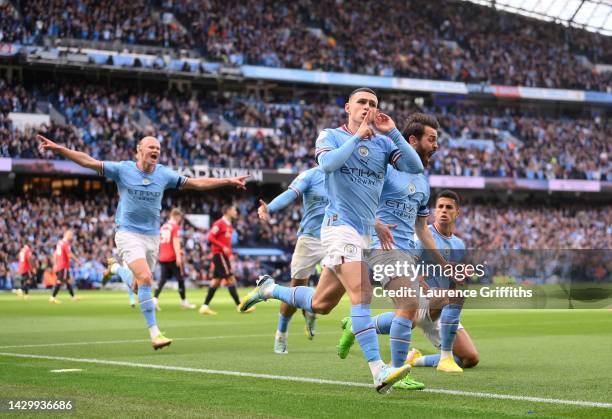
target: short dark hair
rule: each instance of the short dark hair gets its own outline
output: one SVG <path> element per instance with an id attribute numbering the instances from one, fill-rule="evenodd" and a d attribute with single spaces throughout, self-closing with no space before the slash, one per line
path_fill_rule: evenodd
<path id="1" fill-rule="evenodd" d="M 458 209 L 460 206 L 460 199 L 459 195 L 455 192 L 451 190 L 446 189 L 439 192 L 436 196 L 435 202 L 436 202 L 441 198 L 446 198 L 454 200 L 457 207 Z"/>
<path id="2" fill-rule="evenodd" d="M 360 87 L 351 92 L 349 96 L 349 102 L 353 95 L 354 95 L 361 92 L 366 92 L 372 94 L 378 98 L 378 96 L 376 92 L 373 89 L 365 87 Z"/>
<path id="3" fill-rule="evenodd" d="M 424 133 L 426 125 L 436 130 L 440 129 L 439 128 L 439 124 L 435 116 L 421 113 L 415 113 L 410 115 L 407 121 L 404 129 L 402 133 L 405 139 L 408 140 L 410 136 L 414 136 L 420 140 Z"/>
<path id="4" fill-rule="evenodd" d="M 226 204 L 222 206 L 221 210 L 222 214 L 224 214 L 225 215 L 230 209 L 235 207 L 235 205 L 233 204 Z"/>

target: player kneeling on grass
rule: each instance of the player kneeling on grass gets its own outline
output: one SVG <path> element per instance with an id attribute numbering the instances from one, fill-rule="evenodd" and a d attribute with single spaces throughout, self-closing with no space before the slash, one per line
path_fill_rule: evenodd
<path id="1" fill-rule="evenodd" d="M 463 371 L 461 367 L 467 368 L 476 366 L 479 361 L 479 355 L 467 332 L 459 322 L 464 298 L 452 296 L 444 298 L 439 301 L 434 300 L 426 301 L 429 306 L 422 312 L 430 314 L 423 319 L 423 330 L 435 347 L 440 349 L 440 354 L 420 358 L 417 350 L 409 354 L 408 361 L 415 366 L 427 366 L 436 367 L 438 371 L 453 373 L 459 373 Z M 450 190 L 443 190 L 436 196 L 435 207 L 435 221 L 429 227 L 436 243 L 436 248 L 444 252 L 446 258 L 453 263 L 461 263 L 465 255 L 465 243 L 454 234 L 456 222 L 460 212 L 460 198 L 458 194 Z M 454 289 L 463 285 L 444 276 L 431 275 L 425 278 L 425 288 L 433 288 L 445 290 Z M 433 263 L 430 251 L 423 251 L 422 260 L 426 263 Z"/>
<path id="2" fill-rule="evenodd" d="M 421 296 L 414 326 L 420 328 L 435 347 L 441 350 L 440 354 L 424 356 L 416 349 L 411 350 L 408 354 L 406 362 L 415 367 L 422 366 L 436 367 L 441 372 L 459 373 L 463 371 L 461 367 L 468 368 L 476 366 L 479 361 L 479 355 L 468 333 L 458 321 L 463 303 L 462 299 L 444 297 L 436 300 L 430 300 Z M 442 191 L 436 196 L 435 222 L 429 228 L 436 244 L 436 249 L 442 249 L 450 262 L 459 263 L 463 259 L 465 247 L 462 240 L 454 235 L 455 221 L 459 213 L 459 198 L 457 194 L 451 191 Z M 376 316 L 374 320 L 378 334 L 389 334 L 396 315 L 392 311 Z M 338 354 L 342 359 L 347 356 L 354 339 L 350 330 L 343 325 L 344 331 L 338 346 Z M 425 288 L 436 288 L 449 289 L 454 287 L 455 283 L 445 277 L 433 277 L 426 278 Z M 426 251 L 422 256 L 427 263 L 435 263 L 432 251 Z M 380 226 L 381 230 L 380 235 L 386 237 L 390 234 L 387 226 Z M 419 240 L 417 247 L 422 249 L 422 244 Z"/>
<path id="3" fill-rule="evenodd" d="M 438 301 L 429 301 L 425 298 L 421 298 L 417 316 L 416 327 L 420 328 L 431 343 L 441 353 L 424 356 L 418 349 L 414 348 L 409 352 L 406 362 L 414 367 L 436 367 L 438 371 L 453 373 L 462 373 L 464 368 L 474 368 L 479 362 L 479 354 L 468 333 L 460 322 L 456 323 L 455 333 L 452 333 L 455 323 L 447 320 L 443 322 L 441 315 L 448 316 L 444 309 L 450 305 L 446 298 L 444 302 Z M 386 320 L 380 319 L 380 333 L 383 334 Z M 443 362 L 440 360 L 449 360 Z"/>
<path id="4" fill-rule="evenodd" d="M 137 146 L 137 160 L 116 162 L 97 160 L 84 153 L 66 148 L 38 134 L 40 151 L 56 153 L 84 167 L 95 171 L 116 182 L 119 192 L 119 202 L 115 219 L 117 227 L 115 241 L 121 258 L 133 275 L 134 287 L 137 292 L 140 308 L 148 326 L 153 348 L 156 350 L 172 344 L 172 340 L 165 337 L 158 328 L 155 312 L 155 305 L 151 290 L 154 269 L 158 258 L 160 237 L 160 218 L 162 198 L 165 190 L 172 188 L 207 190 L 227 186 L 233 186 L 244 189 L 247 176 L 217 179 L 207 178 L 188 178 L 180 175 L 173 170 L 158 163 L 161 151 L 160 144 L 156 138 L 148 136 L 141 139 Z"/>

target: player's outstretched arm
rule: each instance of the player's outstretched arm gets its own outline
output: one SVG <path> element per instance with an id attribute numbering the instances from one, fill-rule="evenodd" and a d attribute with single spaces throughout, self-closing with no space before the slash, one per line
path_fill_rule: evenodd
<path id="1" fill-rule="evenodd" d="M 297 177 L 292 183 L 287 190 L 277 196 L 267 205 L 263 200 L 259 199 L 260 206 L 258 209 L 258 215 L 261 220 L 267 222 L 269 221 L 269 214 L 283 209 L 296 200 L 298 196 L 302 193 L 302 189 L 307 183 L 307 172 Z M 297 181 L 299 184 L 295 185 Z"/>
<path id="2" fill-rule="evenodd" d="M 368 139 L 372 137 L 374 133 L 369 124 L 374 114 L 372 110 L 369 110 L 357 131 L 353 136 L 338 148 L 328 151 L 320 155 L 317 160 L 323 170 L 328 173 L 337 170 L 344 165 L 353 152 L 356 146 L 361 139 Z"/>
<path id="3" fill-rule="evenodd" d="M 418 154 L 414 148 L 406 141 L 401 133 L 397 128 L 393 120 L 387 115 L 383 113 L 378 113 L 374 121 L 374 124 L 377 130 L 378 130 L 390 138 L 401 153 L 399 159 L 395 162 L 395 166 L 401 171 L 414 174 L 422 173 L 424 171 L 424 167 Z"/>
<path id="4" fill-rule="evenodd" d="M 246 181 L 250 176 L 241 176 L 229 178 L 207 178 L 203 177 L 197 178 L 188 178 L 183 185 L 183 189 L 205 190 L 209 190 L 223 187 L 232 186 L 241 189 L 246 190 Z"/>
<path id="5" fill-rule="evenodd" d="M 268 210 L 270 213 L 278 211 L 286 207 L 290 204 L 296 200 L 299 195 L 294 189 L 288 189 L 273 199 L 268 206 Z"/>
<path id="6" fill-rule="evenodd" d="M 55 154 L 58 154 L 78 164 L 83 167 L 91 169 L 101 173 L 102 169 L 102 161 L 97 160 L 85 153 L 69 149 L 56 143 L 45 137 L 39 134 L 36 139 L 40 141 L 39 148 L 39 152 L 49 151 Z"/>

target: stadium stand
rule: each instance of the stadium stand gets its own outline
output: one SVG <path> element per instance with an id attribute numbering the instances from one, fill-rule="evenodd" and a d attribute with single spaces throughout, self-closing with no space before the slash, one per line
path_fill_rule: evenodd
<path id="1" fill-rule="evenodd" d="M 16 42 L 26 44 L 43 44 L 45 38 L 76 39 L 106 43 L 109 49 L 138 44 L 194 50 L 206 59 L 238 65 L 245 64 L 367 74 L 529 86 L 567 88 L 606 91 L 612 86 L 612 72 L 600 72 L 593 64 L 611 64 L 612 42 L 609 37 L 459 1 L 449 2 L 443 9 L 428 1 L 385 0 L 366 4 L 333 1 L 265 1 L 229 2 L 220 0 L 101 2 L 78 0 L 24 0 L 16 11 L 6 4 L 1 10 L 3 42 Z M 277 23 L 283 21 L 282 29 Z"/>
<path id="2" fill-rule="evenodd" d="M 164 146 L 161 162 L 175 167 L 196 164 L 205 164 L 218 167 L 283 168 L 300 171 L 312 166 L 314 140 L 323 126 L 340 126 L 345 114 L 342 106 L 322 100 L 308 104 L 286 103 L 268 103 L 242 97 L 216 102 L 205 95 L 195 98 L 173 92 L 131 91 L 119 92 L 115 89 L 91 85 L 84 87 L 49 83 L 41 88 L 25 89 L 22 85 L 13 86 L 3 81 L 0 85 L 0 157 L 39 158 L 34 133 L 13 128 L 7 116 L 9 112 L 32 112 L 39 100 L 46 100 L 65 116 L 66 125 L 52 123 L 42 131 L 72 147 L 76 147 L 100 159 L 130 159 L 137 139 L 149 133 L 156 134 Z M 565 179 L 612 180 L 612 142 L 612 126 L 609 119 L 600 116 L 590 119 L 564 116 L 555 118 L 506 109 L 456 106 L 432 107 L 423 109 L 438 115 L 442 126 L 441 149 L 430 169 L 431 174 L 467 176 L 513 177 L 533 179 Z M 406 106 L 403 100 L 390 100 L 382 104 L 399 123 L 418 108 L 413 105 Z M 231 129 L 221 129 L 221 118 L 226 121 Z M 259 128 L 253 131 L 240 130 L 241 126 Z M 144 126 L 139 122 L 144 115 L 147 121 Z"/>
<path id="3" fill-rule="evenodd" d="M 2 242 L 0 246 L 0 271 L 9 272 L 15 277 L 15 258 L 25 239 L 33 247 L 40 280 L 47 268 L 52 266 L 52 256 L 58 239 L 63 233 L 63 229 L 69 227 L 76 231 L 72 249 L 83 265 L 72 268 L 74 277 L 90 286 L 100 285 L 103 268 L 101 263 L 113 254 L 114 220 L 113 214 L 118 200 L 111 195 L 104 194 L 91 198 L 83 199 L 74 195 L 57 197 L 33 196 L 14 197 L 0 196 L 0 214 L 14 214 L 10 217 L 3 217 L 0 223 L 0 234 L 4 237 L 12 236 L 14 240 Z M 269 225 L 251 221 L 256 219 L 256 198 L 235 201 L 240 216 L 235 224 L 236 237 L 238 246 L 276 247 L 288 251 L 293 247 L 297 228 L 301 215 L 298 203 L 275 216 Z M 187 257 L 186 271 L 189 278 L 197 283 L 208 279 L 210 263 L 207 240 L 207 231 L 198 229 L 185 222 L 183 240 Z M 177 204 L 188 211 L 211 214 L 212 218 L 219 217 L 224 200 L 217 196 L 196 199 L 183 196 L 178 199 L 168 198 L 164 201 L 168 209 Z M 263 263 L 256 258 L 238 257 L 236 268 L 237 280 L 249 284 L 266 271 L 275 271 L 275 264 Z M 288 279 L 288 261 L 287 265 L 276 273 L 282 278 Z M 167 210 L 162 215 L 162 219 L 167 219 Z"/>
<path id="4" fill-rule="evenodd" d="M 42 45 L 41 52 L 67 41 L 110 51 L 150 51 L 158 56 L 149 68 L 164 73 L 168 56 L 198 56 L 230 67 L 249 64 L 273 67 L 454 81 L 515 86 L 582 89 L 612 92 L 612 72 L 601 71 L 594 65 L 612 63 L 612 38 L 463 2 L 451 2 L 443 9 L 427 1 L 384 0 L 362 4 L 330 0 L 224 2 L 219 0 L 161 1 L 24 0 L 0 4 L 0 44 Z M 100 159 L 132 159 L 137 139 L 150 134 L 162 140 L 161 163 L 174 167 L 206 166 L 228 168 L 271 169 L 297 173 L 313 166 L 313 142 L 322 127 L 339 126 L 344 120 L 345 88 L 278 84 L 263 95 L 258 82 L 191 86 L 178 92 L 168 81 L 151 83 L 136 72 L 143 62 L 114 59 L 127 70 L 120 81 L 102 72 L 88 78 L 86 66 L 66 74 L 58 63 L 52 73 L 9 56 L 0 59 L 0 158 L 42 159 L 34 134 L 39 132 Z M 537 180 L 579 180 L 612 182 L 612 128 L 607 107 L 602 106 L 484 99 L 471 96 L 452 99 L 429 92 L 382 92 L 381 108 L 400 123 L 417 110 L 436 114 L 441 124 L 439 149 L 428 171 L 431 175 Z M 104 259 L 112 253 L 114 190 L 92 195 L 59 187 L 43 191 L 24 187 L 29 174 L 0 175 L 0 235 L 12 234 L 16 240 L 0 244 L 0 287 L 14 276 L 14 264 L 21 240 L 26 238 L 34 244 L 40 282 L 49 275 L 50 255 L 63 226 L 73 226 L 77 234 L 74 248 L 84 264 L 73 272 L 84 287 L 98 284 Z M 566 205 L 558 195 L 551 201 L 535 192 L 506 202 L 502 192 L 483 191 L 483 196 L 467 198 L 458 232 L 470 246 L 484 249 L 611 248 L 612 216 L 607 198 Z M 288 260 L 301 214 L 299 204 L 273 216 L 270 226 L 256 222 L 257 198 L 274 196 L 286 184 L 265 189 L 252 188 L 235 198 L 240 214 L 235 226 L 237 247 L 280 249 L 282 256 L 266 258 L 239 255 L 235 267 L 238 280 L 246 285 L 263 272 L 288 280 Z M 204 231 L 185 222 L 184 244 L 187 251 L 187 276 L 196 283 L 206 280 L 210 266 Z M 192 197 L 180 194 L 169 195 L 164 204 L 165 210 L 179 204 L 186 212 L 217 217 L 226 198 L 216 194 Z M 16 124 L 13 114 L 55 115 L 48 123 L 35 127 Z M 10 78 L 6 66 L 23 66 Z M 502 231 L 495 226 L 501 221 L 507 227 Z"/>
<path id="5" fill-rule="evenodd" d="M 16 256 L 24 240 L 30 241 L 37 262 L 39 282 L 48 268 L 57 241 L 65 227 L 72 227 L 76 233 L 73 248 L 83 265 L 73 268 L 73 276 L 85 286 L 99 286 L 103 269 L 102 263 L 113 252 L 113 213 L 117 199 L 111 195 L 99 194 L 94 197 L 85 199 L 75 196 L 47 197 L 34 195 L 13 197 L 0 196 L 0 213 L 14 215 L 0 220 L 0 234 L 6 237 L 10 234 L 15 240 L 1 242 L 0 248 L 0 273 L 14 278 Z M 467 247 L 486 250 L 503 249 L 586 249 L 612 248 L 612 214 L 607 206 L 592 206 L 574 203 L 558 208 L 534 204 L 469 203 L 463 206 L 457 234 L 465 240 Z M 258 196 L 244 196 L 236 201 L 239 217 L 235 224 L 238 247 L 276 247 L 290 253 L 295 241 L 295 232 L 301 218 L 301 206 L 295 204 L 283 211 L 272 214 L 270 225 L 255 221 Z M 198 229 L 185 221 L 183 238 L 186 254 L 186 276 L 195 283 L 208 279 L 210 261 L 206 239 L 208 230 Z M 252 257 L 237 257 L 236 274 L 239 283 L 250 284 L 260 274 L 272 272 L 280 279 L 289 280 L 288 260 L 281 257 L 273 263 Z M 219 216 L 224 199 L 218 196 L 192 197 L 178 195 L 165 199 L 164 207 L 169 208 L 178 205 L 188 213 L 210 213 L 212 218 Z M 166 219 L 168 209 L 161 216 Z M 500 230 L 500 223 L 506 226 Z"/>

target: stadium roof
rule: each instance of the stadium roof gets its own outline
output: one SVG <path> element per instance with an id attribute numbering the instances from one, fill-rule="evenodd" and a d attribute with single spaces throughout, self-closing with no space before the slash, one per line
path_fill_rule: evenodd
<path id="1" fill-rule="evenodd" d="M 610 36 L 612 36 L 612 0 L 466 0 L 474 3 L 494 7 L 498 9 L 520 14 L 548 21 L 553 21 L 599 33 Z"/>

